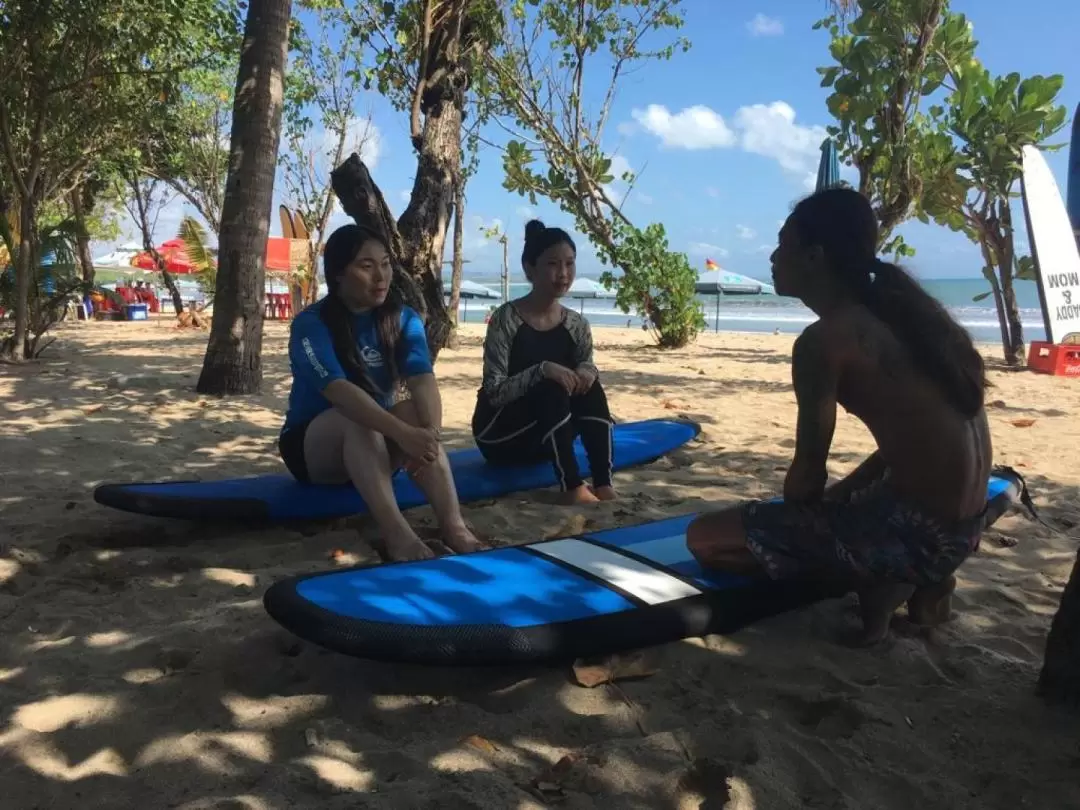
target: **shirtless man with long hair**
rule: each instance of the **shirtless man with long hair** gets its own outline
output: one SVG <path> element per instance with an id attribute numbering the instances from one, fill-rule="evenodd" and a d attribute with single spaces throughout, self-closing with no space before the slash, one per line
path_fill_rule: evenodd
<path id="1" fill-rule="evenodd" d="M 869 202 L 856 191 L 834 187 L 801 200 L 786 221 L 771 259 L 777 293 L 798 298 L 820 317 L 794 342 L 792 375 L 798 408 L 795 454 L 785 480 L 783 502 L 756 501 L 701 516 L 688 529 L 688 546 L 702 565 L 739 573 L 766 575 L 773 579 L 815 579 L 846 584 L 858 592 L 864 627 L 857 642 L 869 645 L 886 637 L 893 612 L 907 600 L 909 615 L 917 623 L 931 625 L 947 620 L 956 569 L 978 545 L 993 451 L 984 406 L 985 373 L 982 360 L 965 330 L 903 270 L 876 257 L 878 226 Z M 827 489 L 826 462 L 832 441 L 838 404 L 863 421 L 875 439 L 879 449 L 845 479 Z"/>

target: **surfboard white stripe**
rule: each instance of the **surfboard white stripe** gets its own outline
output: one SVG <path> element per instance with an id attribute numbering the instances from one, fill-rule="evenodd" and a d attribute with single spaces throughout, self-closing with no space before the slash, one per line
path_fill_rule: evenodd
<path id="1" fill-rule="evenodd" d="M 701 594 L 701 590 L 681 579 L 654 568 L 642 562 L 596 545 L 571 538 L 529 546 L 531 550 L 579 569 L 618 588 L 650 605 L 656 605 Z"/>

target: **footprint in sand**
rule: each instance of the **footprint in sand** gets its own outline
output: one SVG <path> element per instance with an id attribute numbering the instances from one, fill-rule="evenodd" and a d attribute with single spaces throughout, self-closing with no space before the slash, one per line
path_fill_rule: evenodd
<path id="1" fill-rule="evenodd" d="M 838 737 L 851 738 L 869 719 L 857 705 L 848 698 L 835 696 L 818 698 L 809 698 L 793 694 L 780 695 L 780 703 L 785 704 L 794 718 L 795 722 L 821 737 L 834 738 Z"/>

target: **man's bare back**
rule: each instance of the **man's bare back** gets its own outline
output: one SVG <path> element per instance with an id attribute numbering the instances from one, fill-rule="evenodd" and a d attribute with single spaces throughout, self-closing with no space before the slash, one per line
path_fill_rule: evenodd
<path id="1" fill-rule="evenodd" d="M 854 305 L 830 314 L 806 330 L 800 340 L 822 341 L 822 354 L 832 359 L 838 374 L 836 401 L 866 424 L 877 442 L 880 455 L 890 471 L 890 482 L 897 494 L 930 515 L 945 521 L 962 520 L 978 515 L 984 508 L 992 458 L 992 445 L 985 412 L 981 409 L 972 419 L 964 417 L 935 382 L 913 364 L 909 352 L 888 327 L 863 306 Z"/>

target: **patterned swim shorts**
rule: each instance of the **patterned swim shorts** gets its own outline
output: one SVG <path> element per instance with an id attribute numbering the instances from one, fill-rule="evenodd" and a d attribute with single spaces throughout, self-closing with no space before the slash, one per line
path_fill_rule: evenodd
<path id="1" fill-rule="evenodd" d="M 791 504 L 780 501 L 748 501 L 740 507 L 749 550 L 773 580 L 813 578 L 875 580 L 909 583 L 918 586 L 935 584 L 947 578 L 977 548 L 982 529 L 981 517 L 950 525 L 922 513 L 897 497 L 884 479 L 844 501 L 823 501 L 807 504 Z"/>

